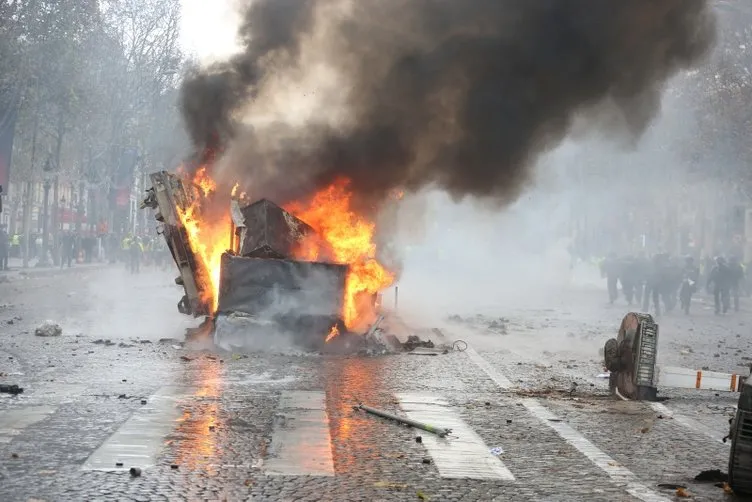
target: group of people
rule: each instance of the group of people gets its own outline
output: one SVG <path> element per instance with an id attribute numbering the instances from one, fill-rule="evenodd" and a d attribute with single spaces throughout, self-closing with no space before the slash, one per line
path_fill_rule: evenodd
<path id="1" fill-rule="evenodd" d="M 614 303 L 618 297 L 618 284 L 630 306 L 634 299 L 647 313 L 652 305 L 655 315 L 660 315 L 662 305 L 666 312 L 670 312 L 680 303 L 683 311 L 689 315 L 693 295 L 699 290 L 698 284 L 704 283 L 706 288 L 714 297 L 715 311 L 717 315 L 729 313 L 732 297 L 734 310 L 739 311 L 741 295 L 749 295 L 750 289 L 747 284 L 745 266 L 737 257 L 707 259 L 698 266 L 693 257 L 677 258 L 665 253 L 656 254 L 652 258 L 627 256 L 618 257 L 612 252 L 601 264 L 601 275 L 606 278 L 610 303 Z"/>
<path id="2" fill-rule="evenodd" d="M 126 263 L 127 268 L 130 273 L 135 274 L 139 273 L 141 264 L 152 265 L 163 269 L 170 263 L 169 254 L 166 244 L 163 238 L 146 235 L 134 235 L 129 233 L 120 242 L 121 260 Z"/>
<path id="3" fill-rule="evenodd" d="M 69 231 L 65 231 L 60 235 L 59 246 L 60 267 L 71 267 L 74 262 L 92 263 L 97 257 L 98 247 L 97 237 L 90 234 Z M 21 258 L 21 244 L 23 240 L 23 236 L 19 234 L 8 235 L 5 225 L 0 225 L 0 270 L 8 270 L 8 257 Z M 43 258 L 43 236 L 39 234 L 30 235 L 29 246 L 29 257 L 39 259 Z M 49 236 L 49 245 L 52 246 L 53 238 Z M 48 258 L 51 258 L 50 251 L 48 249 Z"/>

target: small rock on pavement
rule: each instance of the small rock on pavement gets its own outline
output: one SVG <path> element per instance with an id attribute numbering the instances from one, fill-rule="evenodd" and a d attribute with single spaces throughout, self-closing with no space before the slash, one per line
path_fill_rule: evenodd
<path id="1" fill-rule="evenodd" d="M 48 320 L 43 323 L 38 327 L 36 328 L 35 333 L 36 336 L 47 337 L 62 336 L 62 329 L 59 324 L 53 322 Z"/>
<path id="2" fill-rule="evenodd" d="M 129 471 L 131 476 L 134 477 L 140 477 L 141 475 L 141 469 L 137 467 L 131 467 Z"/>

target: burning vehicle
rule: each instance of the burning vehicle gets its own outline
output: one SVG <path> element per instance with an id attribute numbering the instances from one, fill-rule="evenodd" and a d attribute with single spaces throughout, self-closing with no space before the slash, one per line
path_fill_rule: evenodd
<path id="1" fill-rule="evenodd" d="M 184 287 L 184 295 L 178 303 L 178 310 L 183 314 L 207 317 L 205 325 L 211 328 L 216 342 L 229 347 L 244 346 L 247 339 L 255 335 L 285 334 L 296 344 L 311 349 L 317 349 L 340 334 L 364 332 L 377 318 L 377 294 L 393 282 L 394 276 L 377 261 L 373 225 L 352 211 L 346 181 L 340 181 L 315 194 L 307 204 L 296 202 L 282 207 L 264 198 L 252 202 L 235 186 L 229 194 L 222 194 L 208 175 L 206 168 L 200 168 L 193 177 L 161 171 L 150 175 L 152 185 L 140 207 L 156 209 L 155 218 L 179 271 L 176 283 Z"/>

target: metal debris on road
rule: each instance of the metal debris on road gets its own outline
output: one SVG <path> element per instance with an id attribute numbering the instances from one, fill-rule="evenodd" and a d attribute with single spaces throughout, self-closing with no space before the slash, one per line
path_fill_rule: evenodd
<path id="1" fill-rule="evenodd" d="M 504 451 L 502 447 L 495 447 L 489 450 L 492 455 L 498 456 L 504 453 Z"/>
<path id="2" fill-rule="evenodd" d="M 672 490 L 685 489 L 686 491 L 687 486 L 671 483 L 662 483 L 657 485 L 660 489 Z"/>
<path id="3" fill-rule="evenodd" d="M 361 410 L 380 417 L 385 418 L 432 433 L 442 438 L 451 433 L 451 429 L 445 428 L 435 427 L 431 425 L 416 421 L 403 417 L 361 404 L 352 407 L 356 410 Z"/>
<path id="4" fill-rule="evenodd" d="M 696 476 L 695 476 L 694 480 L 700 482 L 724 482 L 728 481 L 728 475 L 720 470 L 718 469 L 714 469 L 710 470 L 706 470 L 702 471 Z"/>
<path id="5" fill-rule="evenodd" d="M 24 389 L 15 384 L 11 385 L 4 384 L 0 384 L 0 393 L 5 393 L 15 395 L 19 395 L 17 394 L 23 393 Z"/>
<path id="6" fill-rule="evenodd" d="M 38 327 L 36 328 L 35 333 L 36 336 L 45 337 L 51 337 L 58 336 L 62 335 L 62 329 L 59 324 L 53 322 L 48 320 L 43 323 Z"/>

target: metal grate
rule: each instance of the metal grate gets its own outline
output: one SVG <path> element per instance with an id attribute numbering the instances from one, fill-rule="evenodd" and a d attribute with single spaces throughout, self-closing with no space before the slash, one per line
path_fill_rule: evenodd
<path id="1" fill-rule="evenodd" d="M 738 409 L 734 425 L 732 450 L 730 455 L 729 476 L 730 483 L 735 492 L 742 494 L 747 494 L 752 493 L 752 412 L 742 410 Z"/>
<path id="2" fill-rule="evenodd" d="M 658 325 L 652 321 L 652 317 L 640 315 L 640 322 L 638 330 L 639 334 L 637 338 L 638 342 L 636 353 L 637 357 L 636 362 L 635 383 L 640 386 L 655 387 L 655 372 L 657 356 L 658 334 Z"/>

